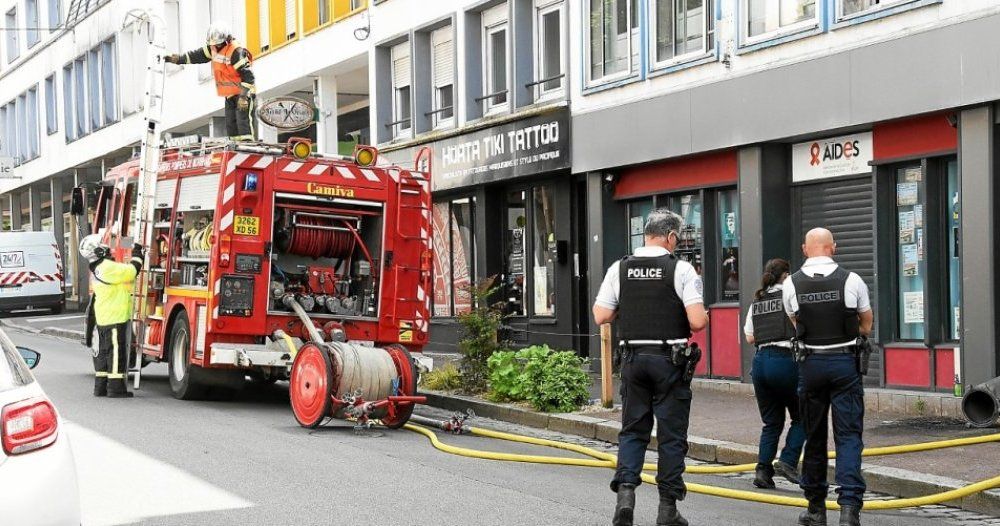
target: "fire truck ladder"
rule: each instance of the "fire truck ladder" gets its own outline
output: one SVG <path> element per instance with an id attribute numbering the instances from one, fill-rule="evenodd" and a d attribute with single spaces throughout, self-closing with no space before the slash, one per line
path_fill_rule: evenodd
<path id="1" fill-rule="evenodd" d="M 160 159 L 161 132 L 159 127 L 162 111 L 165 64 L 162 58 L 166 55 L 162 19 L 149 9 L 137 9 L 128 12 L 123 23 L 123 29 L 134 23 L 134 31 L 138 32 L 145 28 L 148 43 L 147 50 L 145 88 L 143 105 L 144 111 L 144 127 L 141 139 L 139 173 L 136 191 L 134 222 L 132 230 L 134 242 L 142 244 L 147 249 L 140 273 L 136 280 L 132 298 L 133 302 L 132 316 L 133 330 L 129 333 L 126 348 L 131 349 L 133 340 L 137 343 L 135 365 L 127 371 L 133 375 L 135 389 L 139 389 L 143 356 L 142 344 L 145 340 L 145 319 L 149 307 L 148 288 L 148 277 L 152 238 L 152 224 L 154 219 L 157 172 Z"/>
<path id="2" fill-rule="evenodd" d="M 429 185 L 429 182 L 401 176 L 397 188 L 397 201 L 400 209 L 396 216 L 396 230 L 401 238 L 407 242 L 426 243 L 425 235 L 431 235 L 429 230 L 423 235 L 409 235 L 405 234 L 403 210 L 416 211 L 419 216 L 429 216 L 432 208 L 429 188 L 425 191 L 422 185 Z M 394 280 L 398 287 L 401 273 L 406 272 L 417 274 L 419 285 L 425 294 L 430 292 L 431 278 L 431 268 L 424 268 L 423 262 L 417 268 L 393 263 Z M 414 298 L 398 297 L 393 304 L 392 320 L 394 324 L 398 319 L 398 304 L 409 302 L 424 305 L 426 299 L 418 297 Z M 418 204 L 404 204 L 404 199 L 406 195 L 413 196 L 420 196 Z"/>

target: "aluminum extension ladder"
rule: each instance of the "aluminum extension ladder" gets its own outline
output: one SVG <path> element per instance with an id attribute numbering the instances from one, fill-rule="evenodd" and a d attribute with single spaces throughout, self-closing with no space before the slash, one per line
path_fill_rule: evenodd
<path id="1" fill-rule="evenodd" d="M 126 372 L 133 375 L 134 389 L 138 389 L 140 385 L 146 326 L 144 320 L 149 310 L 148 289 L 148 280 L 155 208 L 154 203 L 160 155 L 161 136 L 160 125 L 162 111 L 165 74 L 165 25 L 162 18 L 150 9 L 137 9 L 128 12 L 123 23 L 123 31 L 131 25 L 137 34 L 144 30 L 147 41 L 146 72 L 143 103 L 143 129 L 141 140 L 139 173 L 136 190 L 133 232 L 133 242 L 141 243 L 146 249 L 142 269 L 136 279 L 132 297 L 132 313 L 133 331 L 129 332 L 126 348 L 131 349 L 133 342 L 137 342 L 135 365 Z"/>

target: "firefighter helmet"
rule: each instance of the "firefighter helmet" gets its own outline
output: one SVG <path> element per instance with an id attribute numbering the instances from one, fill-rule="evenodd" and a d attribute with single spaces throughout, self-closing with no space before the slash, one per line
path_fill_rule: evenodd
<path id="1" fill-rule="evenodd" d="M 84 237 L 80 245 L 80 254 L 90 262 L 98 261 L 110 255 L 110 249 L 107 245 L 103 243 L 101 234 L 92 234 Z"/>
<path id="2" fill-rule="evenodd" d="M 206 39 L 208 45 L 215 46 L 224 44 L 233 38 L 232 32 L 226 24 L 219 22 L 211 24 L 208 29 Z"/>

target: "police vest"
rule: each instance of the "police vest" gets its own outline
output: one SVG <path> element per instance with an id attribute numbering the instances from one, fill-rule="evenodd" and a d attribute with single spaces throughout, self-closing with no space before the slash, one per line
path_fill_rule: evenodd
<path id="1" fill-rule="evenodd" d="M 850 273 L 840 266 L 828 276 L 807 276 L 801 269 L 791 277 L 799 306 L 796 316 L 797 322 L 803 327 L 800 331 L 801 340 L 808 345 L 831 345 L 849 342 L 859 336 L 859 320 L 856 310 L 847 308 L 845 301 L 845 286 Z"/>
<path id="2" fill-rule="evenodd" d="M 753 302 L 750 310 L 754 332 L 754 340 L 756 345 L 761 346 L 771 343 L 791 340 L 796 333 L 784 309 L 782 298 L 782 291 L 764 293 L 761 298 Z"/>
<path id="3" fill-rule="evenodd" d="M 692 335 L 685 307 L 674 286 L 674 277 L 677 260 L 673 255 L 668 254 L 660 257 L 626 257 L 621 260 L 619 270 L 620 289 L 618 314 L 620 338 L 624 340 L 666 340 L 688 338 Z"/>
<path id="4" fill-rule="evenodd" d="M 242 47 L 237 41 L 231 40 L 221 49 L 217 51 L 212 46 L 212 69 L 217 89 L 217 95 L 224 97 L 230 97 L 240 95 L 241 91 L 241 81 L 239 71 L 236 69 L 235 64 L 231 64 L 231 58 L 237 49 Z M 252 61 L 252 56 L 248 59 Z"/>

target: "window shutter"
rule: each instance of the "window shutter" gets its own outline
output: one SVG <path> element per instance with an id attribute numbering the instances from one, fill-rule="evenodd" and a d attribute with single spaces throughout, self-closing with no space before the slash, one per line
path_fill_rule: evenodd
<path id="1" fill-rule="evenodd" d="M 434 87 L 440 87 L 453 84 L 454 68 L 454 47 L 450 36 L 446 39 L 442 39 L 433 43 L 433 71 Z M 442 31 L 450 31 L 450 27 Z"/>
<path id="2" fill-rule="evenodd" d="M 285 33 L 288 37 L 297 33 L 297 23 L 296 0 L 285 0 Z"/>
<path id="3" fill-rule="evenodd" d="M 258 28 L 260 41 L 259 46 L 261 50 L 262 50 L 270 46 L 270 26 L 269 22 L 270 18 L 269 7 L 269 0 L 258 0 L 259 7 L 258 8 Z"/>
<path id="4" fill-rule="evenodd" d="M 410 76 L 411 67 L 409 45 L 409 41 L 392 48 L 393 87 L 398 88 L 405 87 L 410 85 Z"/>

